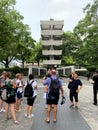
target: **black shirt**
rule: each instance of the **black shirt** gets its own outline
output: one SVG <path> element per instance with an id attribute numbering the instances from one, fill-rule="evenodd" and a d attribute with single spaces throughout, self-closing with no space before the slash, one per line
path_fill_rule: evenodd
<path id="1" fill-rule="evenodd" d="M 77 90 L 79 85 L 82 86 L 82 81 L 81 83 L 80 79 L 76 79 L 72 78 L 72 80 L 70 90 L 74 92 L 76 92 L 76 90 Z"/>
<path id="2" fill-rule="evenodd" d="M 93 77 L 94 85 L 94 86 L 98 88 L 98 75 L 97 75 Z"/>

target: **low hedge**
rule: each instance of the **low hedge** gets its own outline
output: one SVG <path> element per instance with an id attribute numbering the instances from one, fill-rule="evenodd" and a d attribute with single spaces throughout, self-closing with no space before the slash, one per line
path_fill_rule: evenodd
<path id="1" fill-rule="evenodd" d="M 0 75 L 1 75 L 3 71 L 10 72 L 11 72 L 12 76 L 12 77 L 16 77 L 14 76 L 18 73 L 23 73 L 24 76 L 27 76 L 28 74 L 28 68 L 21 68 L 17 66 L 10 68 L 1 68 L 0 71 Z"/>

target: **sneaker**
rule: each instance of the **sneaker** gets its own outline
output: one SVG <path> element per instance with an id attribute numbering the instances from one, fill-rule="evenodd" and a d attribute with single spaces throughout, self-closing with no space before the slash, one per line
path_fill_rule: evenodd
<path id="1" fill-rule="evenodd" d="M 0 113 L 3 112 L 5 112 L 5 109 L 3 107 L 0 111 Z"/>
<path id="2" fill-rule="evenodd" d="M 75 106 L 75 109 L 78 110 L 78 106 Z"/>
<path id="3" fill-rule="evenodd" d="M 73 104 L 69 106 L 69 108 L 73 108 L 74 106 L 74 104 Z"/>
<path id="4" fill-rule="evenodd" d="M 25 113 L 25 117 L 28 117 L 27 113 Z"/>
<path id="5" fill-rule="evenodd" d="M 93 103 L 93 105 L 97 106 L 97 103 Z"/>
<path id="6" fill-rule="evenodd" d="M 2 112 L 5 112 L 5 109 L 2 108 Z"/>
<path id="7" fill-rule="evenodd" d="M 35 116 L 32 114 L 28 116 L 29 119 Z"/>

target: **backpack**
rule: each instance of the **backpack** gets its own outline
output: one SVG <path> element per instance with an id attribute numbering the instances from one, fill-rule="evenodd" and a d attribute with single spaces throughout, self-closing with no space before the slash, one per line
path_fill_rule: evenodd
<path id="1" fill-rule="evenodd" d="M 59 98 L 59 94 L 60 84 L 58 78 L 54 79 L 51 78 L 51 82 L 49 96 L 51 97 L 52 96 L 58 98 Z"/>
<path id="2" fill-rule="evenodd" d="M 30 84 L 27 80 L 27 84 L 24 90 L 24 97 L 32 97 L 34 92 L 32 85 L 33 81 L 34 82 L 33 80 Z"/>
<path id="3" fill-rule="evenodd" d="M 7 100 L 7 89 L 5 87 L 2 91 L 1 96 L 1 98 L 3 101 Z"/>
<path id="4" fill-rule="evenodd" d="M 9 82 L 5 82 L 5 85 L 2 91 L 1 96 L 2 100 L 5 101 L 11 96 L 15 96 L 15 91 L 12 87 L 11 85 L 11 81 L 7 81 Z"/>

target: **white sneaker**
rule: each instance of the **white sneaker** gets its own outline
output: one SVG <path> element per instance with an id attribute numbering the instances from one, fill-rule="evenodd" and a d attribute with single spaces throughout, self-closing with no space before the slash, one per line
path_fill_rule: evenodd
<path id="1" fill-rule="evenodd" d="M 29 119 L 35 116 L 33 115 L 35 114 L 32 114 L 28 116 Z"/>
<path id="2" fill-rule="evenodd" d="M 6 109 L 2 108 L 2 112 L 5 112 L 5 110 Z"/>
<path id="3" fill-rule="evenodd" d="M 3 112 L 5 112 L 5 109 L 3 107 L 0 111 L 0 113 Z"/>
<path id="4" fill-rule="evenodd" d="M 34 114 L 31 114 L 31 117 L 34 117 Z"/>
<path id="5" fill-rule="evenodd" d="M 25 113 L 25 117 L 28 117 L 27 113 Z"/>

